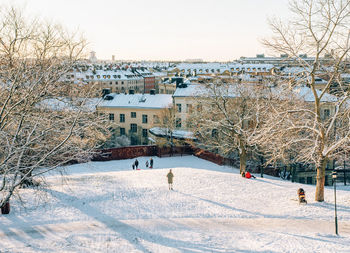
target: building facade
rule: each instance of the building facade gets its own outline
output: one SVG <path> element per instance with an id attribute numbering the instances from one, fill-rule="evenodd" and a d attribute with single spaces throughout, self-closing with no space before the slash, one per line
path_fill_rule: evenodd
<path id="1" fill-rule="evenodd" d="M 172 95 L 158 94 L 153 95 L 149 94 L 109 94 L 106 98 L 111 100 L 105 100 L 98 106 L 97 111 L 104 114 L 108 119 L 115 130 L 115 134 L 118 136 L 127 136 L 130 140 L 132 145 L 140 145 L 138 144 L 146 145 L 150 143 L 149 134 L 149 129 L 154 126 L 156 126 L 160 123 L 162 111 L 172 106 Z"/>

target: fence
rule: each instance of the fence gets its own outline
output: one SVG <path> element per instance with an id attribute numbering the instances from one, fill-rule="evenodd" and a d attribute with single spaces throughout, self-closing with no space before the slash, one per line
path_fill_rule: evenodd
<path id="1" fill-rule="evenodd" d="M 156 156 L 158 152 L 157 147 L 157 146 L 152 145 L 154 146 L 132 146 L 108 149 L 98 150 L 97 154 L 93 157 L 92 161 L 106 161 L 115 160 L 130 159 L 141 156 Z"/>
<path id="2" fill-rule="evenodd" d="M 115 160 L 130 159 L 142 156 L 153 156 L 164 157 L 175 156 L 190 155 L 194 155 L 202 159 L 210 161 L 219 165 L 228 164 L 232 164 L 234 160 L 225 158 L 219 155 L 199 148 L 195 148 L 191 146 L 162 147 L 154 145 L 148 145 L 146 146 L 132 146 L 99 150 L 92 160 L 95 161 L 106 161 Z"/>

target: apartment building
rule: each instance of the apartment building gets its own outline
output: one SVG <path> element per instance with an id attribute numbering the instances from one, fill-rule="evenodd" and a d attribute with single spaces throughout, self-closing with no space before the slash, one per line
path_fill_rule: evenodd
<path id="1" fill-rule="evenodd" d="M 147 145 L 149 142 L 149 129 L 160 124 L 160 118 L 163 110 L 172 106 L 172 95 L 162 94 L 110 94 L 97 106 L 97 111 L 104 114 L 109 119 L 116 130 L 116 134 L 120 136 L 126 135 L 125 136 L 129 137 L 132 145 L 140 145 L 138 144 Z"/>
<path id="2" fill-rule="evenodd" d="M 271 74 L 271 70 L 275 67 L 271 64 L 252 64 L 230 63 L 225 64 L 219 63 L 182 63 L 175 66 L 176 67 L 168 68 L 169 72 L 174 73 L 178 75 L 195 76 L 214 76 L 229 75 L 227 76 L 235 75 L 243 73 L 254 75 L 258 75 L 263 76 Z"/>
<path id="3" fill-rule="evenodd" d="M 77 93 L 82 87 L 87 86 L 89 87 L 94 86 L 94 92 L 93 96 L 100 96 L 103 90 L 107 90 L 111 93 L 128 93 L 131 89 L 136 93 L 149 93 L 151 89 L 155 89 L 155 76 L 153 76 L 151 72 L 144 70 L 136 70 L 132 69 L 124 70 L 117 69 L 109 70 L 90 70 L 85 71 L 75 71 L 70 73 L 66 75 L 64 81 L 72 84 L 73 94 Z"/>

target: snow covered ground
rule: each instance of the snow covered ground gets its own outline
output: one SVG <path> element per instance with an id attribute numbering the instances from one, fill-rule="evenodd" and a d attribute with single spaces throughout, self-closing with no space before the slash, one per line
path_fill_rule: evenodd
<path id="1" fill-rule="evenodd" d="M 163 252 L 333 252 L 350 252 L 350 186 L 338 186 L 337 195 L 339 230 L 339 236 L 334 236 L 334 199 L 332 187 L 325 187 L 325 202 L 319 203 L 314 201 L 315 186 L 294 183 L 267 176 L 263 178 L 245 179 L 240 176 L 238 170 L 223 166 L 219 166 L 192 156 L 164 158 L 153 157 L 155 164 L 154 169 L 146 169 L 144 165 L 148 157 L 139 157 L 142 170 L 134 171 L 130 168 L 133 160 L 102 162 L 94 162 L 66 167 L 63 178 L 58 172 L 48 176 L 49 189 L 41 189 L 39 195 L 34 195 L 31 189 L 22 190 L 22 199 L 14 199 L 11 203 L 11 213 L 7 215 L 0 215 L 0 252 Z M 298 205 L 296 192 L 299 187 L 304 187 L 308 201 L 308 205 Z M 166 177 L 170 167 L 174 170 L 174 191 L 169 191 Z"/>

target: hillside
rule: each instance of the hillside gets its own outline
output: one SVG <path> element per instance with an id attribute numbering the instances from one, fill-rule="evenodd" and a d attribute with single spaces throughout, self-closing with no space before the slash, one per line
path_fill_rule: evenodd
<path id="1" fill-rule="evenodd" d="M 319 203 L 314 201 L 315 186 L 294 183 L 267 176 L 263 178 L 245 179 L 238 174 L 238 170 L 218 165 L 190 156 L 184 157 L 162 158 L 155 157 L 154 169 L 146 169 L 144 165 L 148 157 L 138 157 L 142 170 L 135 171 L 131 169 L 132 160 L 86 163 L 67 167 L 62 170 L 63 176 L 58 173 L 48 175 L 49 189 L 41 189 L 39 195 L 34 195 L 32 190 L 23 190 L 23 200 L 16 199 L 11 202 L 11 213 L 7 215 L 0 215 L 0 252 L 350 252 L 350 210 L 349 187 L 342 186 L 337 192 L 339 231 L 340 236 L 334 236 L 334 199 L 332 186 L 325 189 L 325 202 Z M 307 205 L 298 205 L 296 191 L 300 186 L 306 190 Z M 171 167 L 174 174 L 174 191 L 168 191 L 166 175 Z"/>

